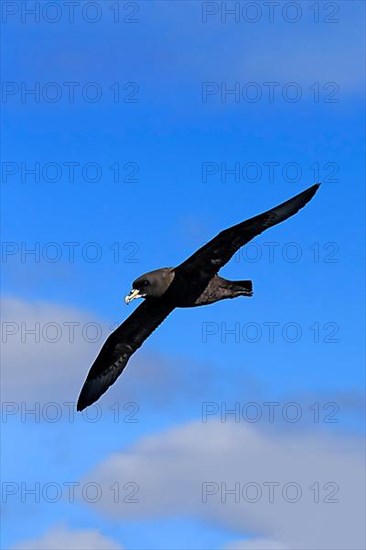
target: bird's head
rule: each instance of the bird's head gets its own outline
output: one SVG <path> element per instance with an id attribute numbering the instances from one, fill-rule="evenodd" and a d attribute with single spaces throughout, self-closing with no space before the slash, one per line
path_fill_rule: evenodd
<path id="1" fill-rule="evenodd" d="M 159 298 L 164 294 L 170 285 L 174 277 L 174 270 L 171 268 L 162 268 L 147 273 L 137 278 L 133 283 L 131 292 L 124 299 L 127 304 L 136 298 L 143 298 L 150 297 Z"/>

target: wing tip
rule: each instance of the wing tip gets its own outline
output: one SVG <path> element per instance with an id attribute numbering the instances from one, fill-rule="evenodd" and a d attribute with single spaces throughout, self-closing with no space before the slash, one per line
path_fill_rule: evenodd
<path id="1" fill-rule="evenodd" d="M 321 182 L 318 182 L 316 183 L 309 188 L 308 189 L 308 190 L 312 195 L 315 194 L 321 185 Z"/>
<path id="2" fill-rule="evenodd" d="M 311 193 L 315 193 L 319 188 L 321 184 L 321 182 L 317 182 L 315 183 L 304 191 L 305 192 Z"/>
<path id="3" fill-rule="evenodd" d="M 310 187 L 306 189 L 294 198 L 295 200 L 298 199 L 304 201 L 304 205 L 312 199 L 319 188 L 321 184 L 321 182 L 317 182 Z M 290 201 L 292 200 L 291 198 Z"/>
<path id="4" fill-rule="evenodd" d="M 309 191 L 310 199 L 312 199 L 315 194 L 318 190 L 321 185 L 321 182 L 319 181 L 313 185 L 310 188 L 309 186 Z"/>
<path id="5" fill-rule="evenodd" d="M 84 410 L 85 408 L 93 403 L 93 401 L 89 402 L 89 400 L 87 400 L 80 395 L 78 400 L 76 408 L 77 412 L 80 412 Z"/>
<path id="6" fill-rule="evenodd" d="M 97 395 L 95 391 L 92 391 L 92 384 L 88 381 L 86 381 L 83 386 L 78 399 L 76 408 L 77 412 L 80 412 L 97 401 L 103 392 Z"/>

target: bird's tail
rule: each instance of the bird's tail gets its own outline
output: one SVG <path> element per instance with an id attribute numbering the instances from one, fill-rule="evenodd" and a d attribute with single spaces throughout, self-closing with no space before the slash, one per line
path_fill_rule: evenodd
<path id="1" fill-rule="evenodd" d="M 239 295 L 248 296 L 252 296 L 253 294 L 253 284 L 251 280 L 243 280 L 239 281 L 232 281 L 231 283 L 231 287 L 234 292 L 239 296 Z"/>

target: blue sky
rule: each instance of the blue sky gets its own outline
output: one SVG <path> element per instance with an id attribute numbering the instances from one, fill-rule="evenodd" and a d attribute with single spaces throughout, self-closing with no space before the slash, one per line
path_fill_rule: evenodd
<path id="1" fill-rule="evenodd" d="M 283 1 L 270 22 L 265 3 L 257 3 L 258 22 L 245 1 L 240 3 L 236 17 L 224 14 L 234 2 L 119 2 L 119 22 L 114 22 L 116 3 L 79 3 L 72 23 L 64 1 L 45 12 L 45 3 L 32 2 L 40 17 L 35 21 L 22 2 L 3 2 L 2 292 L 3 300 L 3 480 L 16 486 L 16 494 L 3 498 L 4 519 L 3 548 L 193 548 L 362 548 L 360 526 L 353 523 L 354 539 L 348 539 L 343 519 L 358 497 L 354 479 L 343 478 L 345 469 L 357 473 L 363 429 L 364 345 L 362 244 L 364 232 L 364 6 L 362 2 L 319 2 L 319 15 L 310 8 L 311 2 L 295 3 L 296 13 Z M 123 376 L 98 403 L 96 422 L 71 414 L 66 402 L 74 402 L 92 360 L 112 326 L 124 319 L 136 306 L 126 307 L 122 300 L 136 276 L 157 267 L 176 265 L 223 228 L 270 208 L 318 181 L 324 182 L 313 201 L 295 217 L 265 233 L 222 270 L 229 279 L 253 279 L 255 297 L 219 303 L 208 307 L 175 311 L 134 357 Z M 286 509 L 235 508 L 235 504 L 203 507 L 200 491 L 208 462 L 212 462 L 211 481 L 224 479 L 227 449 L 232 483 L 243 478 L 242 450 L 248 479 L 282 479 L 287 447 L 296 443 L 300 471 L 308 470 L 305 483 L 301 471 L 292 473 L 301 485 L 321 478 L 316 468 L 338 458 L 342 468 L 333 472 L 349 489 L 334 512 L 322 508 L 318 520 L 339 526 L 333 535 L 315 530 L 311 538 L 295 514 L 291 533 L 285 521 Z M 123 484 L 127 480 L 139 485 L 138 503 L 113 507 L 107 498 L 93 505 L 80 495 L 72 503 L 64 490 L 58 503 L 22 495 L 23 485 L 93 481 L 105 489 L 105 479 Z M 219 421 L 222 410 L 255 402 L 263 414 L 256 424 L 229 415 L 227 423 Z M 279 457 L 278 470 L 258 472 L 254 467 L 268 451 Z M 302 417 L 296 424 L 286 418 L 287 403 L 297 403 Z M 219 412 L 202 423 L 202 408 L 206 402 L 218 404 Z M 279 402 L 274 422 L 268 422 L 266 402 Z M 295 509 L 311 519 L 316 507 Z M 40 407 L 35 417 L 25 415 L 24 408 Z M 254 438 L 258 455 L 245 452 Z M 52 423 L 50 402 L 60 417 Z M 313 420 L 317 403 L 320 421 Z M 70 323 L 74 323 L 74 338 L 70 337 Z"/>

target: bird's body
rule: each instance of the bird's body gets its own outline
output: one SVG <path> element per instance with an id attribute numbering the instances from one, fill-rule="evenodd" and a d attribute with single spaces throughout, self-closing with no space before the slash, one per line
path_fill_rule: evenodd
<path id="1" fill-rule="evenodd" d="M 131 356 L 176 307 L 188 308 L 211 304 L 224 299 L 235 298 L 239 296 L 252 296 L 252 282 L 248 280 L 238 281 L 229 281 L 219 276 L 218 272 L 241 247 L 268 228 L 281 222 L 293 215 L 313 197 L 320 184 L 316 184 L 289 200 L 270 210 L 225 230 L 220 233 L 181 264 L 174 268 L 163 268 L 144 274 L 134 281 L 132 291 L 125 299 L 126 304 L 138 297 L 144 298 L 143 302 L 107 339 L 94 362 L 89 372 L 79 397 L 77 409 L 82 410 L 96 401 L 121 374 Z"/>

